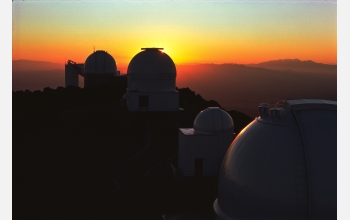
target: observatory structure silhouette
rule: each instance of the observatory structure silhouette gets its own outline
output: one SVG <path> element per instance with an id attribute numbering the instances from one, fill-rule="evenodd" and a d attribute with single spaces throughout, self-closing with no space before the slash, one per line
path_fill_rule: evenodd
<path id="1" fill-rule="evenodd" d="M 209 107 L 198 114 L 194 121 L 193 128 L 179 128 L 179 135 L 178 166 L 184 176 L 211 176 L 218 175 L 221 163 L 230 144 L 234 137 L 233 131 L 234 129 L 234 124 L 230 115 L 225 111 L 217 107 Z"/>
<path id="2" fill-rule="evenodd" d="M 217 198 L 211 202 L 217 220 L 240 219 L 262 219 L 266 220 L 285 219 L 337 219 L 337 102 L 323 99 L 287 99 L 272 105 L 264 103 L 258 107 L 259 116 L 247 126 L 235 138 L 233 118 L 227 112 L 217 107 L 210 107 L 200 112 L 196 117 L 193 123 L 193 128 L 178 128 L 178 148 L 177 161 L 173 170 L 174 178 L 196 181 L 215 180 L 218 185 Z M 166 53 L 162 52 L 163 48 L 141 48 L 141 52 L 137 53 L 130 61 L 127 71 L 127 88 L 123 98 L 126 102 L 127 109 L 132 112 L 166 112 L 166 116 L 179 111 L 179 95 L 176 89 L 176 68 L 174 62 Z M 78 75 L 84 76 L 84 87 L 93 86 L 106 83 L 119 74 L 114 58 L 105 51 L 95 51 L 86 60 L 84 64 L 78 64 L 70 60 L 66 65 L 66 85 L 78 85 Z M 179 178 L 176 174 L 178 170 L 181 174 Z M 153 114 L 140 114 L 148 116 Z"/>
<path id="3" fill-rule="evenodd" d="M 79 75 L 84 77 L 84 87 L 97 86 L 103 84 L 109 84 L 113 79 L 115 77 L 120 75 L 120 71 L 117 71 L 117 67 L 116 62 L 112 56 L 105 51 L 101 50 L 97 50 L 88 56 L 84 64 L 78 64 L 74 61 L 68 60 L 67 64 L 65 64 L 65 86 L 79 86 Z"/>
<path id="4" fill-rule="evenodd" d="M 176 68 L 174 62 L 166 53 L 162 52 L 163 48 L 141 48 L 142 51 L 135 55 L 129 63 L 127 71 L 128 78 L 127 93 L 122 97 L 126 100 L 128 111 L 179 111 L 179 97 L 178 92 L 176 89 Z"/>
<path id="5" fill-rule="evenodd" d="M 283 100 L 274 106 L 262 103 L 259 107 L 260 116 L 250 123 L 235 139 L 230 146 L 222 163 L 218 183 L 218 196 L 213 205 L 218 220 L 229 219 L 337 219 L 337 101 L 332 101 L 316 99 Z"/>

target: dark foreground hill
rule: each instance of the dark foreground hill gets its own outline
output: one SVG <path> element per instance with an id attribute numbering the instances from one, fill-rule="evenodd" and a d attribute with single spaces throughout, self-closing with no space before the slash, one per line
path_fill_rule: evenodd
<path id="1" fill-rule="evenodd" d="M 46 87 L 43 91 L 21 91 L 13 92 L 12 103 L 13 114 L 12 123 L 12 163 L 13 185 L 12 189 L 13 219 L 160 219 L 164 213 L 193 212 L 206 216 L 213 216 L 212 205 L 216 196 L 217 183 L 215 178 L 204 181 L 176 181 L 172 177 L 169 161 L 177 163 L 178 127 L 192 127 L 194 119 L 201 110 L 211 106 L 220 106 L 217 102 L 204 100 L 201 96 L 187 88 L 179 89 L 180 106 L 185 111 L 173 113 L 130 114 L 121 100 L 126 88 L 126 81 L 118 81 L 113 86 L 109 86 L 82 89 L 77 87 L 51 89 Z M 253 120 L 246 115 L 236 111 L 229 111 L 234 121 L 236 134 Z"/>

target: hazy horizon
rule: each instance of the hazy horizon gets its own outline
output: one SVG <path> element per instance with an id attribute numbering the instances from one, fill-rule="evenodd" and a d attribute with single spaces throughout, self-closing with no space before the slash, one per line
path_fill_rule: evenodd
<path id="1" fill-rule="evenodd" d="M 176 64 L 177 71 L 176 86 L 179 88 L 189 88 L 202 96 L 205 100 L 216 100 L 225 110 L 234 110 L 242 112 L 252 117 L 256 116 L 256 110 L 258 105 L 263 102 L 274 103 L 281 99 L 298 98 L 317 98 L 337 100 L 337 66 L 317 63 L 307 61 L 285 60 L 281 60 L 278 62 L 271 62 L 270 66 L 266 67 L 252 66 L 237 64 Z M 64 65 L 37 61 L 21 61 L 27 65 L 18 66 L 14 65 L 12 80 L 12 87 L 13 91 L 26 90 L 43 90 L 43 88 L 48 87 L 55 89 L 60 86 L 64 87 Z M 83 78 L 79 77 L 79 86 L 83 88 Z M 276 65 L 276 63 L 281 63 L 286 66 L 284 69 Z M 41 70 L 35 69 L 35 64 L 43 66 Z M 290 63 L 295 64 L 296 61 L 299 64 L 290 69 Z M 15 63 L 20 61 L 12 61 Z M 121 70 L 118 65 L 118 70 Z"/>
<path id="2" fill-rule="evenodd" d="M 291 60 L 308 61 L 312 61 L 312 62 L 324 64 L 329 65 L 337 65 L 337 63 L 327 63 L 317 62 L 313 60 L 309 59 L 301 60 L 303 59 L 295 58 L 282 58 L 278 59 L 272 60 L 267 60 L 259 62 L 254 63 L 252 62 L 243 63 L 231 62 L 225 62 L 221 63 L 217 62 L 218 63 L 208 62 L 189 62 L 177 63 L 177 65 L 185 65 L 208 64 L 219 64 L 217 65 L 226 64 L 239 64 L 246 65 L 263 63 L 272 61 Z M 50 63 L 61 64 L 61 62 L 53 62 L 46 60 L 25 59 L 24 59 L 12 59 L 12 61 L 26 60 L 27 61 L 45 62 Z M 66 64 L 69 59 L 68 59 L 64 61 L 62 62 Z M 79 62 L 76 63 L 84 63 L 85 61 L 86 60 Z M 90 52 L 93 53 L 93 52 L 94 51 Z M 118 63 L 117 61 L 116 63 Z"/>
<path id="3" fill-rule="evenodd" d="M 296 58 L 284 58 L 286 59 L 268 60 L 257 63 L 237 63 L 233 62 L 229 63 L 199 63 L 201 62 L 193 63 L 175 63 L 176 66 L 181 65 L 205 65 L 209 64 L 218 65 L 227 65 L 225 64 L 234 65 L 242 65 L 249 66 L 262 64 L 277 61 L 297 61 L 306 62 L 310 61 L 316 64 L 321 64 L 333 66 L 337 66 L 337 64 L 323 63 L 319 63 L 312 60 L 303 60 Z M 26 61 L 39 62 L 44 63 L 57 65 L 57 69 L 60 69 L 64 70 L 64 65 L 67 64 L 68 59 L 64 62 L 60 63 L 56 63 L 48 61 L 42 60 L 22 59 L 18 59 L 16 60 L 12 60 L 12 62 L 21 61 Z M 117 68 L 121 74 L 126 74 L 128 65 L 119 65 L 117 61 L 116 60 Z M 37 69 L 30 69 L 33 70 L 42 70 L 42 65 L 37 67 L 39 68 Z M 84 64 L 85 61 L 81 61 L 83 62 L 76 62 Z M 49 70 L 53 70 L 52 67 L 51 69 L 47 69 Z M 27 69 L 23 69 L 24 72 Z M 28 66 L 24 67 L 22 68 L 28 68 L 26 67 Z M 35 66 L 31 66 L 32 68 Z M 18 71 L 17 69 L 14 71 Z M 16 68 L 18 68 L 17 65 Z"/>

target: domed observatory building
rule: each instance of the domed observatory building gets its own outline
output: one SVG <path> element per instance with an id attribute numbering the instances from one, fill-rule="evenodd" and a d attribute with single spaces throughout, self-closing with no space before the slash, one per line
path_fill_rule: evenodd
<path id="1" fill-rule="evenodd" d="M 101 50 L 97 50 L 87 57 L 87 58 L 84 65 L 84 87 L 98 86 L 99 85 L 104 84 L 108 84 L 112 81 L 115 76 L 119 76 L 120 74 L 118 70 L 117 72 L 117 66 L 115 61 L 113 57 L 105 51 Z"/>
<path id="2" fill-rule="evenodd" d="M 337 219 L 337 102 L 333 101 L 317 99 L 299 99 L 281 101 L 276 105 L 261 104 L 259 108 L 260 116 L 248 125 L 235 139 L 230 146 L 222 163 L 218 183 L 218 197 L 213 204 L 217 219 L 315 219 Z"/>
<path id="3" fill-rule="evenodd" d="M 178 162 L 178 166 L 181 172 L 185 176 L 211 176 L 218 175 L 219 173 L 221 163 L 228 148 L 234 137 L 234 124 L 230 115 L 225 111 L 217 107 L 209 107 L 198 114 L 194 121 L 193 128 L 179 128 L 179 139 Z"/>
<path id="4" fill-rule="evenodd" d="M 179 111 L 179 97 L 178 92 L 176 89 L 176 68 L 174 62 L 166 53 L 162 52 L 163 48 L 141 48 L 142 51 L 135 55 L 130 62 L 127 70 L 128 80 L 127 92 L 123 97 L 126 101 L 129 111 Z"/>

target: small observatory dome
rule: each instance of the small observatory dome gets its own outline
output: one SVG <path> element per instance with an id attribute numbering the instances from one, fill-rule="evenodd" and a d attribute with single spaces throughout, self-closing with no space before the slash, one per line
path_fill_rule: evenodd
<path id="1" fill-rule="evenodd" d="M 84 73 L 87 74 L 96 74 L 111 75 L 115 75 L 117 72 L 117 66 L 115 61 L 113 57 L 105 51 L 101 50 L 98 50 L 89 55 L 85 62 L 84 69 Z"/>
<path id="2" fill-rule="evenodd" d="M 130 62 L 128 68 L 127 73 L 130 78 L 139 79 L 176 79 L 176 68 L 174 63 L 172 59 L 165 53 L 161 51 L 164 48 L 141 48 L 143 51 L 135 55 Z"/>
<path id="3" fill-rule="evenodd" d="M 234 127 L 234 125 L 233 121 L 231 117 L 227 112 L 223 110 L 218 107 L 210 107 L 200 112 L 195 119 L 194 122 L 193 128 L 195 133 L 215 133 L 220 132 L 233 131 Z"/>
<path id="4" fill-rule="evenodd" d="M 234 140 L 227 151 L 221 166 L 218 187 L 218 197 L 214 203 L 214 209 L 219 219 L 337 219 L 337 102 L 333 101 L 317 99 L 297 99 L 281 101 L 273 107 L 263 104 L 259 106 L 260 116 L 248 125 Z"/>

